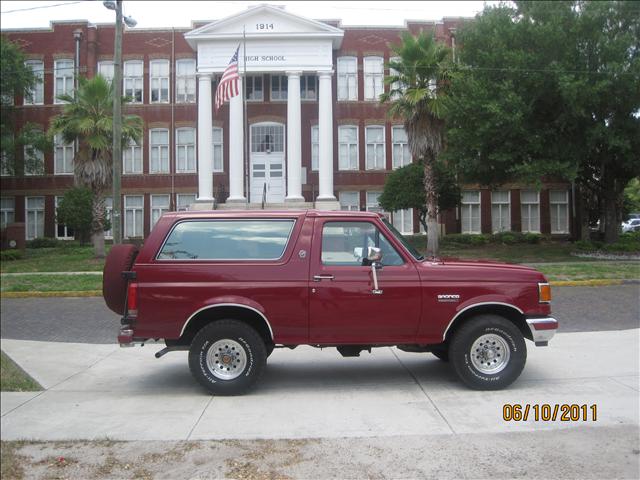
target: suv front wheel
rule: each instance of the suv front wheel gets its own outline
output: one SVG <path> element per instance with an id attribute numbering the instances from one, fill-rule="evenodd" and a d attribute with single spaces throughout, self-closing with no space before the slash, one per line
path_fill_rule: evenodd
<path id="1" fill-rule="evenodd" d="M 455 332 L 449 348 L 449 358 L 457 374 L 465 384 L 472 388 L 480 390 L 498 390 L 506 387 L 515 381 L 521 373 L 526 362 L 526 347 L 523 335 L 517 326 L 508 320 L 498 315 L 480 315 L 470 319 Z"/>
<path id="2" fill-rule="evenodd" d="M 254 329 L 244 323 L 230 319 L 216 321 L 202 328 L 194 338 L 189 351 L 189 367 L 196 380 L 210 392 L 217 395 L 238 395 L 244 393 L 253 386 L 263 371 L 266 361 L 267 353 L 264 341 Z"/>

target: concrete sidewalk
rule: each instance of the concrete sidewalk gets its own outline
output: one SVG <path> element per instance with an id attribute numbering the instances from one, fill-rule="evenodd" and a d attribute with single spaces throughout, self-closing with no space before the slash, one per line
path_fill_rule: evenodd
<path id="1" fill-rule="evenodd" d="M 72 439 L 157 440 L 367 437 L 541 431 L 589 426 L 625 426 L 638 428 L 640 411 L 640 330 L 557 334 L 548 348 L 536 348 L 528 341 L 529 360 L 520 379 L 507 390 L 495 392 L 471 392 L 458 381 L 448 365 L 427 354 L 409 354 L 393 348 L 381 348 L 357 358 L 341 358 L 335 349 L 318 350 L 308 347 L 275 351 L 256 390 L 243 397 L 211 397 L 195 383 L 188 369 L 185 352 L 172 353 L 157 361 L 152 354 L 162 346 L 122 349 L 115 345 L 93 345 L 11 340 L 2 340 L 2 349 L 46 388 L 43 392 L 1 394 L 1 439 L 65 440 Z M 505 422 L 502 417 L 504 404 L 597 404 L 598 421 L 578 422 Z"/>

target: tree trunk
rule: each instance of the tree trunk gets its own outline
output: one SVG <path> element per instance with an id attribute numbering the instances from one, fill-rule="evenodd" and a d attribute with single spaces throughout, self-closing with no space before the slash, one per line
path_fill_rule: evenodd
<path id="1" fill-rule="evenodd" d="M 424 185 L 426 197 L 427 221 L 427 256 L 436 256 L 439 250 L 438 245 L 439 236 L 437 220 L 437 195 L 433 165 L 433 158 L 425 158 L 424 167 Z"/>
<path id="2" fill-rule="evenodd" d="M 610 188 L 606 188 L 604 194 L 604 214 L 605 232 L 604 239 L 605 243 L 609 244 L 617 242 L 619 237 L 619 229 L 620 229 L 618 217 L 618 198 L 617 190 L 614 185 Z"/>
<path id="3" fill-rule="evenodd" d="M 576 240 L 590 241 L 590 233 L 589 224 L 590 216 L 587 202 L 584 196 L 587 192 L 587 190 L 577 185 L 575 192 L 576 192 L 576 212 L 579 212 L 579 216 L 580 222 Z"/>
<path id="4" fill-rule="evenodd" d="M 94 193 L 93 208 L 93 212 L 92 233 L 91 233 L 94 250 L 94 254 L 95 258 L 105 258 L 105 244 L 104 233 L 105 211 L 105 199 L 102 191 L 97 191 Z"/>

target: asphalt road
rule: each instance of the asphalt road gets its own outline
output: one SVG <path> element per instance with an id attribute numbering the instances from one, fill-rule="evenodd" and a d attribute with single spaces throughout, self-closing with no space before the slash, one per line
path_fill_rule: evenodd
<path id="1" fill-rule="evenodd" d="M 1 306 L 0 337 L 10 339 L 87 343 L 101 344 L 115 343 L 119 324 L 119 317 L 107 309 L 102 298 L 30 298 L 26 299 L 2 299 Z M 556 287 L 553 291 L 553 314 L 560 322 L 560 332 L 581 332 L 631 329 L 640 327 L 640 284 L 600 287 Z"/>

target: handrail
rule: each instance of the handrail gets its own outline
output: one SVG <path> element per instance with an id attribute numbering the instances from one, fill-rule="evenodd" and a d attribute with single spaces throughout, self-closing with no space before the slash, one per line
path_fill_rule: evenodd
<path id="1" fill-rule="evenodd" d="M 261 207 L 264 211 L 266 200 L 266 198 L 267 186 L 265 181 L 263 184 L 263 189 L 262 198 Z"/>

